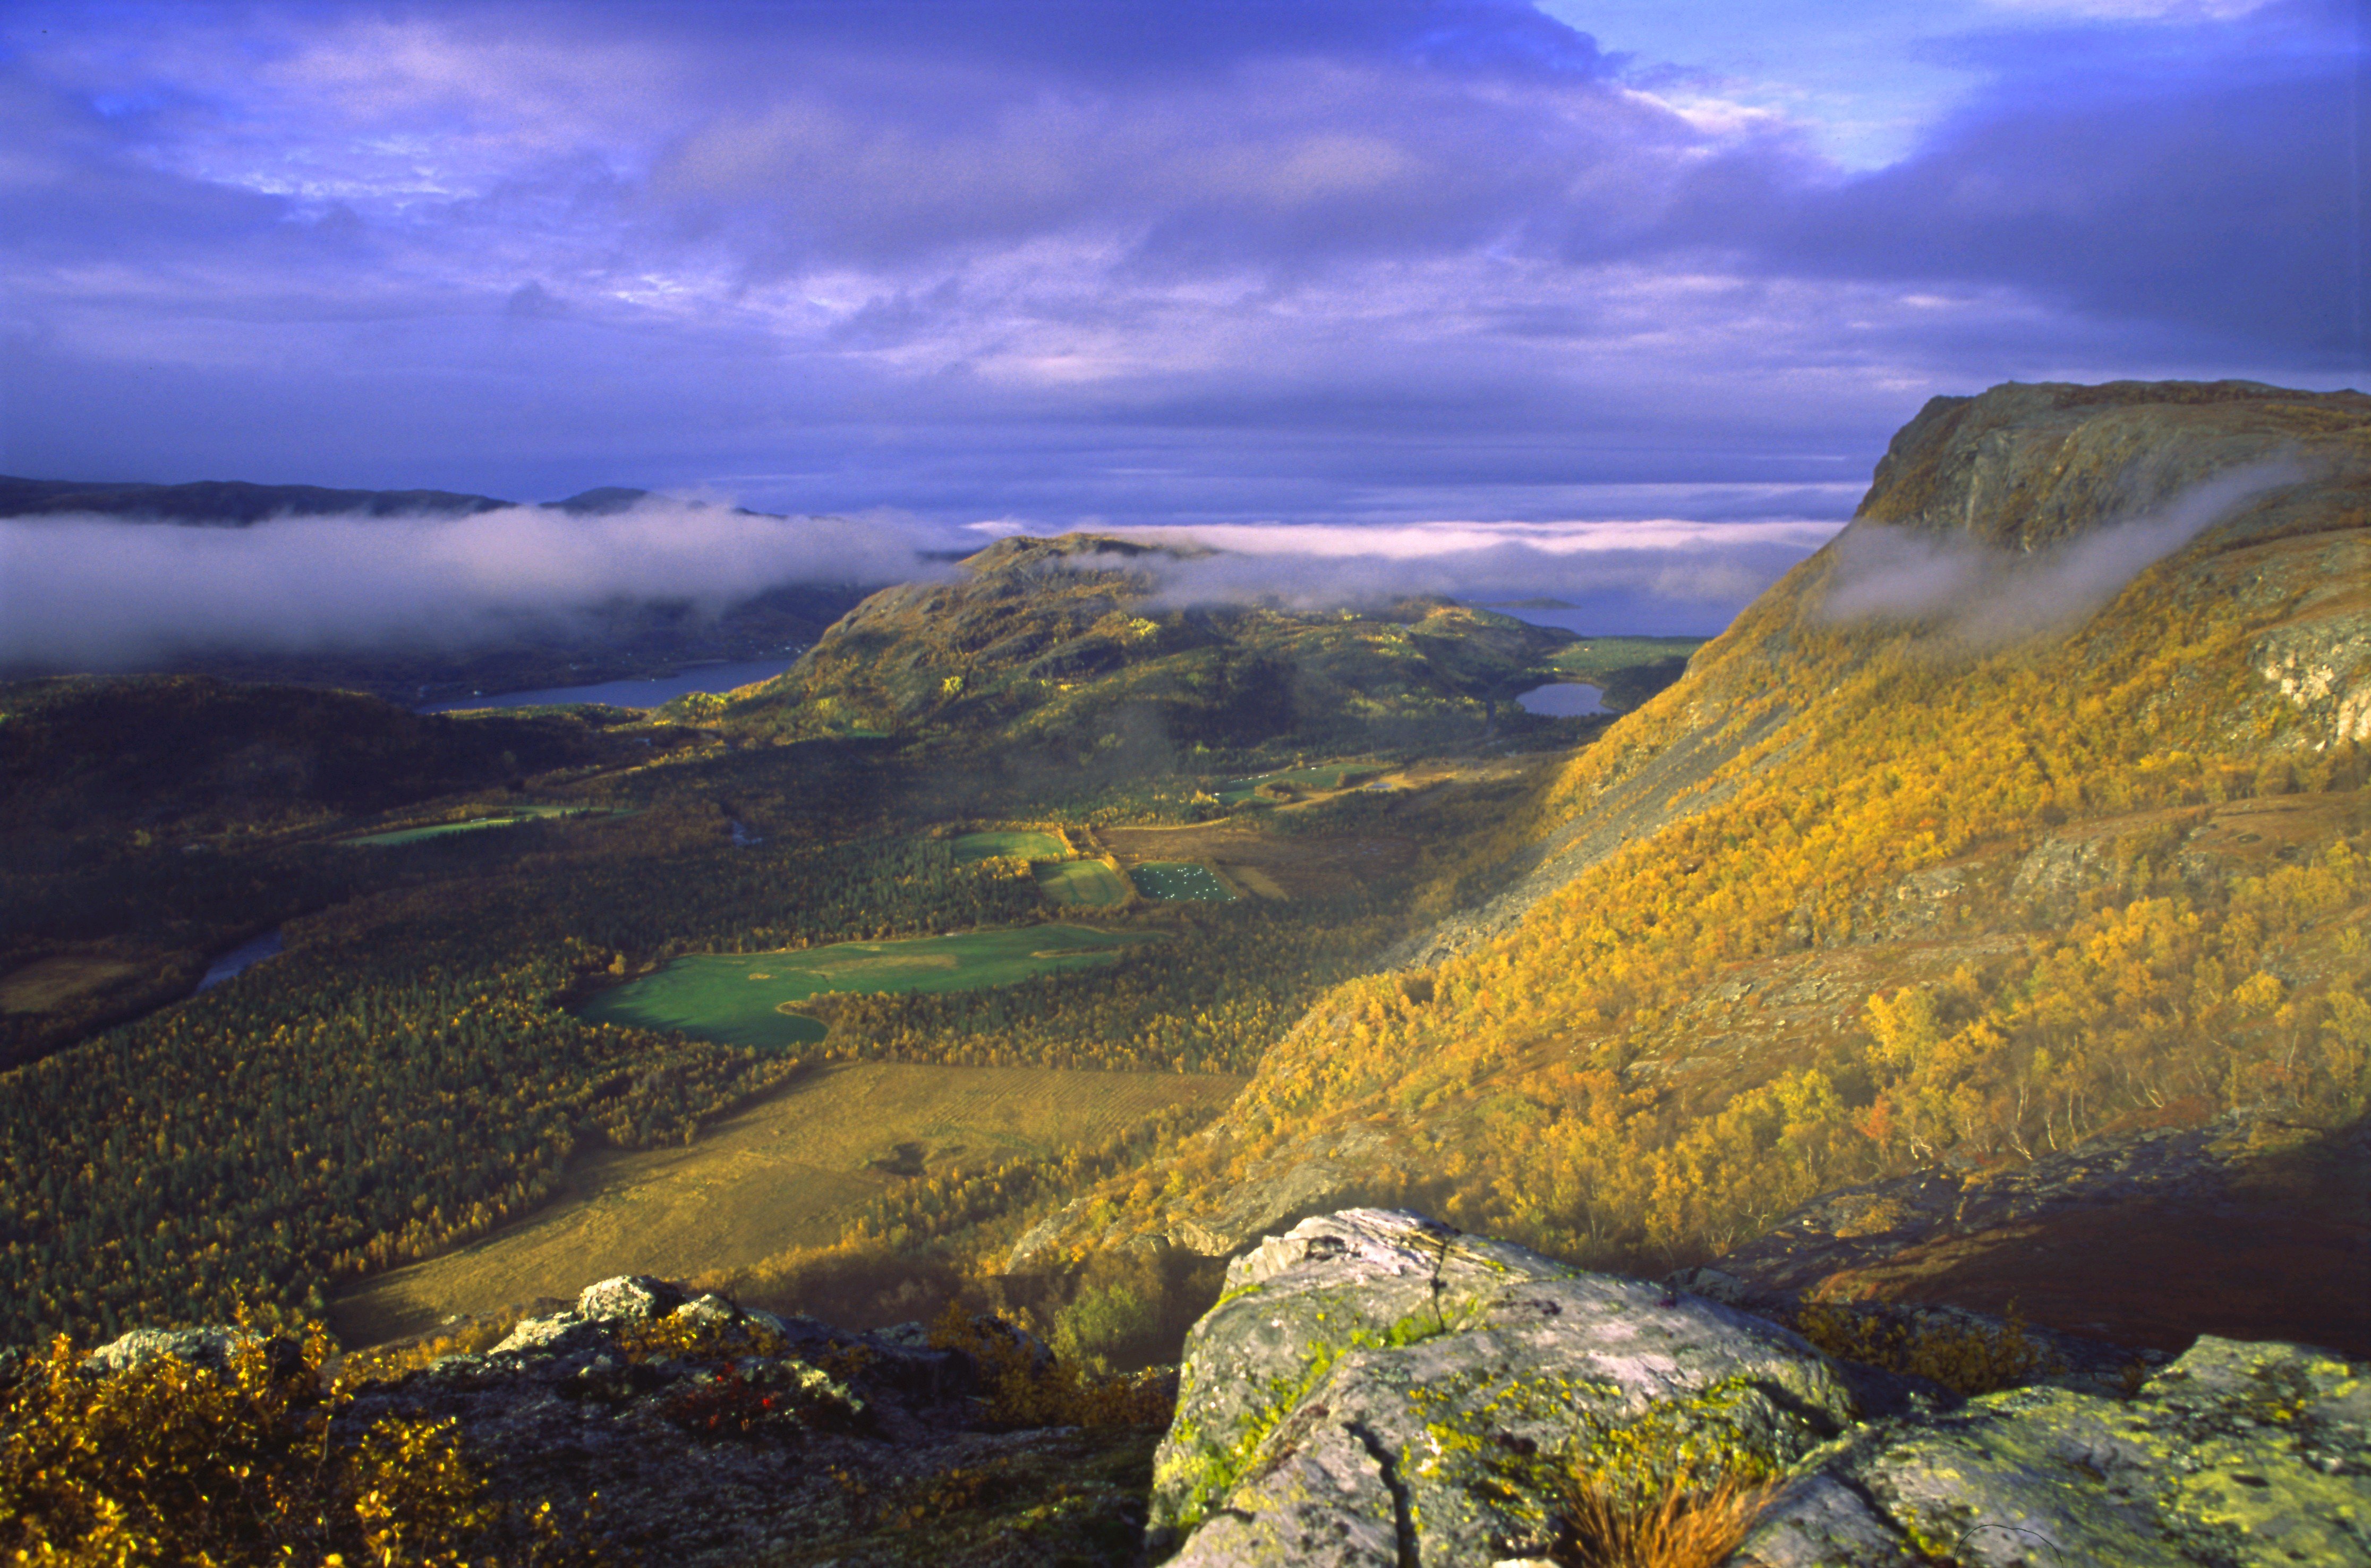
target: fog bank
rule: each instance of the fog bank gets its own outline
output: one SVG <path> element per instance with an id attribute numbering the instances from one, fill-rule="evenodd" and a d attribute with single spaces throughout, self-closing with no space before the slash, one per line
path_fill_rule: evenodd
<path id="1" fill-rule="evenodd" d="M 773 518 L 698 502 L 653 498 L 621 513 L 585 517 L 529 505 L 465 517 L 280 518 L 237 529 L 138 523 L 92 517 L 0 520 L 0 664 L 84 670 L 135 668 L 181 652 L 226 646 L 277 651 L 423 644 L 459 645 L 565 629 L 575 615 L 617 601 L 679 601 L 712 612 L 770 587 L 792 583 L 888 583 L 931 570 L 918 551 L 947 544 L 945 533 L 890 517 Z"/>
<path id="2" fill-rule="evenodd" d="M 2149 513 L 2106 525 L 2052 548 L 2023 554 L 1994 549 L 1963 536 L 1940 536 L 1897 527 L 1857 522 L 1835 540 L 1836 565 L 1821 608 L 1827 618 L 1838 623 L 1883 619 L 1935 622 L 1947 635 L 1984 647 L 2031 635 L 2068 632 L 2111 600 L 2141 572 L 2238 511 L 2250 499 L 2308 477 L 2300 463 L 2278 461 L 2240 468 L 2192 486 Z"/>

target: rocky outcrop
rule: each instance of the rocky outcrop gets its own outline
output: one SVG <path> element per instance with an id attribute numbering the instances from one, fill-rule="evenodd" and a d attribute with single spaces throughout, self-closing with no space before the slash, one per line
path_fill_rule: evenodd
<path id="1" fill-rule="evenodd" d="M 1571 1269 L 1512 1246 L 1468 1237 L 1411 1214 L 1359 1209 L 1307 1221 L 1235 1261 L 1225 1295 L 1189 1337 L 1176 1418 L 1154 1461 L 1153 1542 L 1183 1564 L 1545 1563 L 1573 1549 L 1575 1478 L 1653 1469 L 1684 1454 L 1699 1466 L 1771 1477 L 1774 1489 L 1732 1562 L 1782 1568 L 1953 1561 L 1969 1564 L 2371 1562 L 2371 1391 L 2362 1365 L 2300 1346 L 2205 1339 L 2115 1394 L 2044 1382 L 1958 1401 L 1938 1388 L 1835 1362 L 1782 1326 L 1697 1295 Z"/>
<path id="2" fill-rule="evenodd" d="M 1176 1417 L 1154 1461 L 1155 1542 L 1183 1536 L 1179 1564 L 1477 1562 L 1546 1555 L 1559 1526 L 1547 1499 L 1555 1469 L 1594 1448 L 1611 1448 L 1648 1416 L 1681 1412 L 1699 1440 L 1770 1462 L 1791 1462 L 1849 1428 L 1866 1400 L 1898 1400 L 1900 1389 L 1872 1378 L 1864 1387 L 1792 1332 L 1705 1298 L 1567 1267 L 1509 1245 L 1470 1237 L 1408 1213 L 1357 1209 L 1306 1221 L 1234 1262 L 1221 1300 L 1189 1336 Z"/>
<path id="3" fill-rule="evenodd" d="M 361 1434 L 384 1416 L 457 1423 L 462 1453 L 498 1498 L 551 1504 L 549 1516 L 609 1562 L 690 1568 L 769 1562 L 901 1565 L 914 1561 L 1027 1568 L 1053 1560 L 1126 1562 L 1139 1534 L 1151 1431 L 1013 1424 L 992 1420 L 989 1375 L 966 1350 L 933 1348 L 920 1325 L 848 1334 L 809 1318 L 775 1317 L 644 1277 L 619 1277 L 586 1288 L 571 1309 L 525 1320 L 486 1353 L 446 1355 L 415 1371 L 364 1383 L 337 1412 L 332 1433 Z M 120 1371 L 163 1353 L 217 1366 L 249 1335 L 214 1328 L 128 1334 L 89 1358 L 94 1370 Z M 986 1318 L 973 1345 L 1002 1338 L 1025 1364 L 1044 1348 Z"/>
<path id="4" fill-rule="evenodd" d="M 2294 1344 L 2237 1342 L 2206 1337 L 2122 1400 L 2041 1387 L 1981 1397 L 1947 1414 L 1874 1421 L 1805 1459 L 1734 1558 L 1776 1568 L 1952 1562 L 1977 1568 L 2048 1563 L 2111 1563 L 2122 1568 L 2371 1563 L 2364 1520 L 2371 1511 L 2371 1388 L 2365 1365 Z"/>

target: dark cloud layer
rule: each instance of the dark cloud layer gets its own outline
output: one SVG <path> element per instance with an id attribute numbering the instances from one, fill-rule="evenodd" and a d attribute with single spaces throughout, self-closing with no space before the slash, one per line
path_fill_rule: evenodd
<path id="1" fill-rule="evenodd" d="M 1946 41 L 1975 85 L 1892 166 L 1852 170 L 1828 161 L 1809 121 L 1724 101 L 1681 61 L 1645 59 L 1509 0 L 1361 0 L 1116 6 L 1078 0 L 921 5 L 17 5 L 0 21 L 0 470 L 64 478 L 296 482 L 556 495 L 600 483 L 710 487 L 772 511 L 904 510 L 933 526 L 1524 520 L 1637 517 L 1842 517 L 1888 434 L 1929 395 L 2012 379 L 2236 375 L 2318 386 L 2360 379 L 2361 65 L 2355 10 L 2342 0 L 2153 7 L 2025 2 Z M 1606 511 L 1625 486 L 1729 484 L 1709 505 Z"/>

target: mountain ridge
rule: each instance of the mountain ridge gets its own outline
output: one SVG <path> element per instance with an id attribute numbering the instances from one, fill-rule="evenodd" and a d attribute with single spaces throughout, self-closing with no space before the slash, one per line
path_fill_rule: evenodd
<path id="1" fill-rule="evenodd" d="M 2174 1105 L 2177 1119 L 2269 1102 L 2324 1128 L 2361 1113 L 2371 1081 L 2371 964 L 2345 932 L 2366 918 L 2365 740 L 2371 738 L 2370 398 L 2124 383 L 2110 389 L 2014 388 L 1930 407 L 1898 437 L 1852 528 L 1780 582 L 1691 660 L 1685 677 L 1580 752 L 1532 806 L 1531 844 L 1498 899 L 1394 952 L 1394 971 L 1337 987 L 1273 1051 L 1235 1109 L 1131 1189 L 1157 1195 L 1131 1213 L 1112 1191 L 1033 1237 L 1043 1260 L 1139 1237 L 1220 1254 L 1294 1218 L 1350 1202 L 1402 1202 L 1588 1262 L 1689 1261 L 1746 1239 L 1819 1191 L 1957 1156 L 2011 1163 Z M 1972 516 L 1971 537 L 2019 559 L 2075 544 L 2240 468 L 2271 459 L 2297 467 L 2131 578 L 2080 624 L 1988 643 L 1954 631 L 1958 603 L 1842 623 L 1822 609 L 1857 540 L 1901 518 Z"/>

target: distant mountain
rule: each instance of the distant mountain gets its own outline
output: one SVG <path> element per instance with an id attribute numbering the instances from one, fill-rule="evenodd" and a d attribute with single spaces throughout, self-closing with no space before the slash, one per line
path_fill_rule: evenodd
<path id="1" fill-rule="evenodd" d="M 797 736 L 864 731 L 980 742 L 1080 758 L 1129 751 L 1162 766 L 1181 750 L 1237 750 L 1278 743 L 1347 748 L 1473 740 L 1521 715 L 1499 711 L 1518 691 L 1560 678 L 1555 660 L 1577 637 L 1440 598 L 1412 598 L 1379 607 L 1305 612 L 1260 604 L 1172 605 L 1162 598 L 1162 574 L 1197 552 L 1087 533 L 1053 538 L 1008 537 L 962 561 L 954 580 L 901 585 L 874 594 L 832 627 L 782 678 L 737 697 L 726 721 L 740 727 Z"/>
<path id="2" fill-rule="evenodd" d="M 0 517 L 86 515 L 197 526 L 244 527 L 275 517 L 358 516 L 466 516 L 515 506 L 519 503 L 484 495 L 433 490 L 376 491 L 215 481 L 175 483 L 64 481 L 0 476 Z M 608 515 L 630 510 L 654 493 L 634 487 L 599 486 L 538 505 L 579 516 Z M 779 516 L 735 507 L 744 516 Z"/>
<path id="3" fill-rule="evenodd" d="M 515 504 L 492 497 L 433 490 L 379 491 L 334 489 L 306 485 L 268 485 L 239 482 L 202 482 L 170 484 L 41 480 L 0 476 L 0 517 L 91 514 L 136 520 L 239 528 L 279 516 L 462 516 L 499 509 Z"/>

